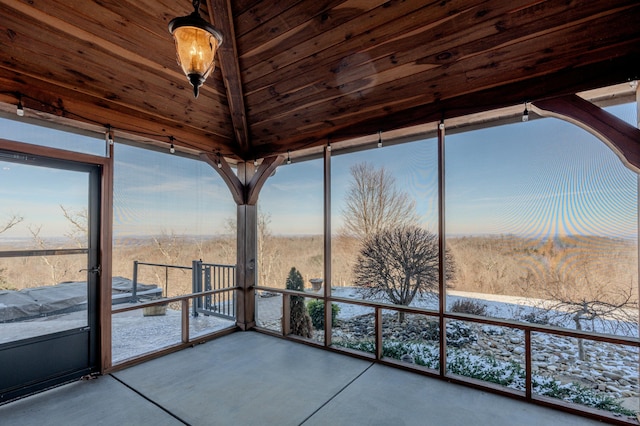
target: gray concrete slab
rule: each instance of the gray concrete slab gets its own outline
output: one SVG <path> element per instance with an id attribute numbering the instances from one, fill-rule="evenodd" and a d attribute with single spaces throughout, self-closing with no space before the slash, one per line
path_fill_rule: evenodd
<path id="1" fill-rule="evenodd" d="M 237 333 L 115 373 L 116 377 L 191 425 L 299 425 L 370 366 L 371 363 L 253 332 Z"/>
<path id="2" fill-rule="evenodd" d="M 60 425 L 71 426 L 100 425 L 113 426 L 135 425 L 140 426 L 167 426 L 183 424 L 161 409 L 123 385 L 110 376 L 104 376 L 94 380 L 80 381 L 62 386 L 7 404 L 0 406 L 0 424 L 10 426 L 56 426 Z"/>
<path id="3" fill-rule="evenodd" d="M 239 332 L 94 380 L 76 382 L 0 407 L 0 425 L 34 426 L 51 425 L 107 425 L 122 426 L 187 424 L 191 425 L 272 426 L 300 425 L 399 426 L 407 425 L 434 426 L 545 426 L 550 425 L 587 426 L 603 424 L 588 419 L 501 396 L 361 360 L 254 332 Z"/>
<path id="4" fill-rule="evenodd" d="M 547 426 L 551 425 L 574 426 L 602 425 L 603 423 L 524 402 L 396 369 L 379 365 L 373 365 L 347 388 L 328 403 L 304 424 L 304 426 L 325 425 L 338 426 L 342 425 L 395 426 L 485 426 Z"/>

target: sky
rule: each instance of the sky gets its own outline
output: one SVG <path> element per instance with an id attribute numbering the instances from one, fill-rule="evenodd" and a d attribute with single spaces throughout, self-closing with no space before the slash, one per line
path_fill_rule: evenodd
<path id="1" fill-rule="evenodd" d="M 626 168 L 606 145 L 580 128 L 556 119 L 543 119 L 446 136 L 446 230 L 448 235 L 484 235 L 515 234 L 538 238 L 559 235 L 596 235 L 638 239 L 638 175 Z M 211 167 L 199 161 L 119 144 L 116 137 L 115 155 L 114 230 L 115 238 L 167 234 L 211 235 L 229 233 L 228 220 L 235 220 L 236 208 L 225 184 Z M 0 156 L 0 228 L 11 215 L 23 216 L 23 222 L 1 235 L 0 240 L 30 237 L 29 228 L 40 227 L 41 235 L 49 237 L 64 235 L 70 229 L 60 206 L 76 211 L 86 208 L 87 176 L 83 173 L 51 169 L 5 161 Z M 334 156 L 332 160 L 332 224 L 335 231 L 341 227 L 345 194 L 351 181 L 349 167 L 363 161 L 384 168 L 393 175 L 398 186 L 413 198 L 424 227 L 437 231 L 437 147 L 434 138 L 411 143 Z M 320 159 L 281 166 L 267 182 L 260 195 L 259 210 L 270 218 L 269 228 L 273 234 L 296 235 L 322 234 L 323 228 L 323 165 Z M 104 136 L 93 138 L 0 118 L 0 138 L 76 150 L 101 155 L 105 148 Z M 628 122 L 635 124 L 635 104 L 628 104 L 607 109 Z"/>

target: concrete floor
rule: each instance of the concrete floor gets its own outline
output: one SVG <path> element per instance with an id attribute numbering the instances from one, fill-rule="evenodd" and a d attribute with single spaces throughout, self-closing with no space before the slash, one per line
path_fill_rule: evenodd
<path id="1" fill-rule="evenodd" d="M 238 332 L 195 347 L 178 352 L 98 379 L 72 383 L 0 407 L 0 425 L 118 425 L 278 425 L 421 425 L 489 425 L 493 426 L 536 425 L 598 425 L 602 423 L 557 411 L 338 354 L 253 332 Z"/>

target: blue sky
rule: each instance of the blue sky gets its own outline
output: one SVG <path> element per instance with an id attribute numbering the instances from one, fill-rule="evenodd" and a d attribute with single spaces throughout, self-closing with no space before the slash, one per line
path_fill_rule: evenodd
<path id="1" fill-rule="evenodd" d="M 625 168 L 615 154 L 595 137 L 572 125 L 555 119 L 545 119 L 446 136 L 447 233 L 451 235 L 500 234 L 510 233 L 539 237 L 570 234 L 637 238 L 637 174 Z M 225 185 L 210 166 L 197 161 L 116 144 L 114 232 L 117 237 L 166 233 L 211 235 L 227 232 L 226 220 L 235 219 L 236 209 Z M 21 225 L 2 235 L 0 239 L 29 236 L 27 225 L 42 225 L 43 236 L 63 235 L 67 230 L 59 205 L 76 210 L 83 208 L 86 201 L 86 179 L 76 173 L 43 169 L 0 161 L 0 224 L 12 213 L 26 217 Z M 437 190 L 436 141 L 431 139 L 350 154 L 336 155 L 332 160 L 332 222 L 336 230 L 341 224 L 344 195 L 350 180 L 349 166 L 362 161 L 385 168 L 395 176 L 397 183 L 415 199 L 417 211 L 426 227 L 437 230 Z M 267 182 L 260 196 L 259 208 L 271 217 L 270 229 L 275 234 L 318 234 L 322 232 L 322 196 L 323 170 L 322 159 L 282 166 Z M 71 134 L 0 118 L 0 138 L 60 147 L 98 154 L 104 151 L 104 139 Z M 631 124 L 635 118 L 635 105 L 629 104 L 608 109 Z"/>

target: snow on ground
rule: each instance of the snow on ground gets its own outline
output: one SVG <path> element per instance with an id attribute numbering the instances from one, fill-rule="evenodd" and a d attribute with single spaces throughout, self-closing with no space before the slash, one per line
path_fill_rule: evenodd
<path id="1" fill-rule="evenodd" d="M 112 315 L 112 356 L 114 365 L 124 360 L 180 343 L 181 339 L 181 312 L 177 310 L 167 309 L 166 314 L 157 316 L 144 316 L 142 309 Z M 189 337 L 193 339 L 234 325 L 233 321 L 213 316 L 198 315 L 200 316 L 189 318 Z"/>
<path id="2" fill-rule="evenodd" d="M 489 317 L 526 322 L 529 315 L 536 317 L 545 316 L 549 318 L 551 325 L 572 329 L 575 329 L 575 324 L 567 318 L 566 313 L 543 308 L 553 303 L 547 300 L 503 295 L 497 295 L 449 290 L 447 294 L 447 309 L 451 308 L 454 303 L 461 300 L 470 300 L 485 306 Z M 585 331 L 590 331 L 634 337 L 638 337 L 638 323 L 625 323 L 625 327 L 621 327 L 619 321 L 610 321 L 602 320 L 583 325 Z M 339 319 L 347 319 L 373 312 L 373 309 L 357 305 L 340 303 Z M 410 306 L 428 309 L 437 311 L 439 302 L 437 296 L 426 295 L 421 297 L 417 295 Z M 356 288 L 350 287 L 337 287 L 332 289 L 332 296 L 343 298 L 362 299 Z"/>

